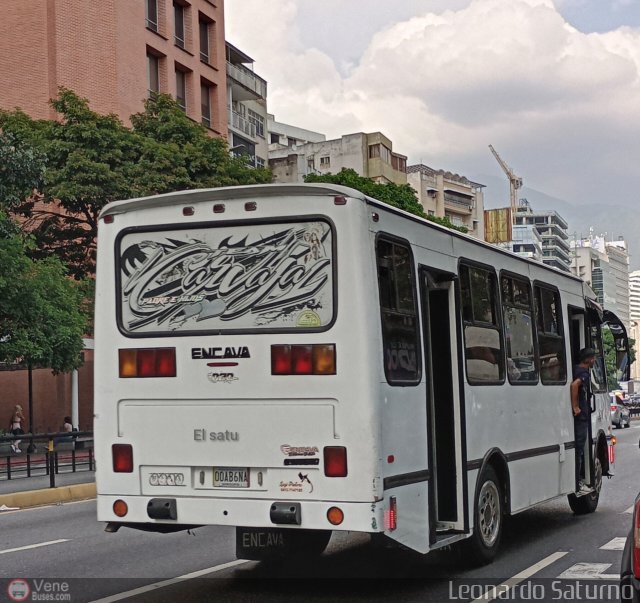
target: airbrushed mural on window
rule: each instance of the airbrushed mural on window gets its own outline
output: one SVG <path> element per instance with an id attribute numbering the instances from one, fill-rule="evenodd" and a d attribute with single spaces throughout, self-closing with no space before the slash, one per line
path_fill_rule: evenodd
<path id="1" fill-rule="evenodd" d="M 226 227 L 198 227 L 155 232 L 129 231 L 120 242 L 120 307 L 121 329 L 131 333 L 270 328 L 313 328 L 328 325 L 333 317 L 332 231 L 328 223 L 321 221 L 278 224 L 260 224 Z"/>

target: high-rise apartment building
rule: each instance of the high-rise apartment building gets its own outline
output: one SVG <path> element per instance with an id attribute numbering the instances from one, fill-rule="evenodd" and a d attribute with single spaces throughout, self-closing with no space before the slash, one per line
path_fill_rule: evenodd
<path id="1" fill-rule="evenodd" d="M 542 240 L 542 260 L 544 264 L 557 268 L 566 272 L 571 272 L 571 263 L 569 237 L 567 231 L 568 225 L 565 219 L 554 210 L 534 211 L 528 203 L 521 203 L 518 207 L 514 217 L 514 226 L 531 226 L 537 231 Z"/>
<path id="2" fill-rule="evenodd" d="M 629 261 L 627 246 L 625 241 L 606 242 L 604 238 L 591 236 L 585 239 L 571 242 L 573 256 L 572 267 L 572 272 L 589 284 L 596 294 L 599 302 L 604 308 L 613 311 L 629 330 L 630 324 L 630 296 L 628 267 Z"/>
<path id="3" fill-rule="evenodd" d="M 447 171 L 434 169 L 422 164 L 407 167 L 407 182 L 416 190 L 419 201 L 428 215 L 448 218 L 454 225 L 466 227 L 471 235 L 484 241 L 484 208 L 483 191 L 484 185 L 473 182 L 464 177 Z"/>
<path id="4" fill-rule="evenodd" d="M 629 273 L 629 302 L 630 318 L 631 320 L 640 322 L 640 270 L 637 270 Z"/>
<path id="5" fill-rule="evenodd" d="M 90 101 L 91 108 L 100 113 L 115 113 L 126 123 L 131 114 L 142 110 L 144 99 L 156 91 L 173 95 L 191 118 L 206 125 L 214 135 L 227 137 L 226 84 L 223 0 L 102 0 L 98 2 L 82 0 L 21 0 L 2 2 L 0 22 L 0 54 L 5 60 L 0 61 L 0 108 L 11 109 L 19 107 L 35 118 L 54 118 L 55 114 L 49 103 L 61 87 L 69 88 Z"/>

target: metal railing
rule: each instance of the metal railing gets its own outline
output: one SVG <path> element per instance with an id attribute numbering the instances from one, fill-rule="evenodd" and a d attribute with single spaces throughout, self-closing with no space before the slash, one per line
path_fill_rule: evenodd
<path id="1" fill-rule="evenodd" d="M 87 431 L 83 432 L 75 431 L 73 432 L 56 432 L 52 433 L 11 435 L 0 436 L 0 480 L 8 480 L 49 475 L 50 487 L 55 488 L 56 474 L 81 470 L 93 471 L 95 467 L 93 444 L 93 432 Z M 16 441 L 20 441 L 22 446 L 26 446 L 26 452 L 15 453 L 10 446 Z"/>
<path id="2" fill-rule="evenodd" d="M 235 111 L 229 108 L 229 122 L 232 127 L 242 132 L 250 137 L 254 139 L 256 138 L 256 126 L 247 119 Z"/>

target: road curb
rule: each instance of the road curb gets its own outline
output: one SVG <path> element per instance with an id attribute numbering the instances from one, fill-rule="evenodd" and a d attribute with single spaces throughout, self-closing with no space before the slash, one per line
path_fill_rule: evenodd
<path id="1" fill-rule="evenodd" d="M 26 508 L 58 503 L 77 501 L 94 498 L 96 497 L 96 483 L 85 483 L 66 486 L 13 493 L 0 495 L 0 507 L 4 506 L 11 507 Z"/>

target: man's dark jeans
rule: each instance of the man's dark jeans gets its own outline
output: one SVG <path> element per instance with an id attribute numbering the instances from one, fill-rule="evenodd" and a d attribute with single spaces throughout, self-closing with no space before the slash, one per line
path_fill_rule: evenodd
<path id="1" fill-rule="evenodd" d="M 584 480 L 584 451 L 586 442 L 588 435 L 588 419 L 574 418 L 575 441 L 576 457 L 576 486 L 579 482 Z"/>

